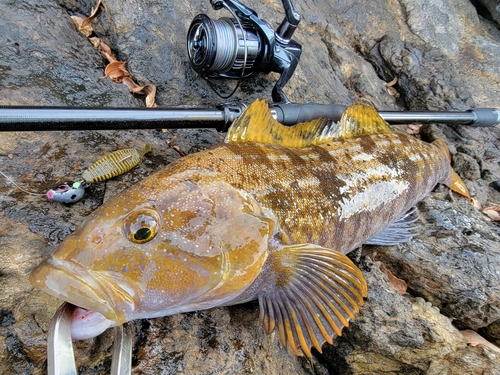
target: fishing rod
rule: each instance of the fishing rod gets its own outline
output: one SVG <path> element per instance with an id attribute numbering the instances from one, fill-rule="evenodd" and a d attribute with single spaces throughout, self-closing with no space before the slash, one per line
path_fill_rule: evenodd
<path id="1" fill-rule="evenodd" d="M 219 109 L 201 108 L 102 108 L 80 107 L 38 107 L 16 106 L 0 106 L 0 132 L 35 131 L 96 130 L 164 129 L 185 128 L 214 128 L 220 131 L 227 131 L 232 122 L 243 113 L 245 106 L 241 104 L 224 104 Z M 412 111 L 379 111 L 380 116 L 390 124 L 433 123 L 442 123 L 468 125 L 478 127 L 492 127 L 500 123 L 500 110 L 492 108 L 477 108 L 465 112 L 443 111 L 439 112 L 427 111 L 418 112 Z M 347 106 L 336 104 L 325 104 L 308 103 L 304 104 L 292 103 L 274 103 L 269 106 L 274 117 L 279 122 L 285 125 L 292 125 L 322 117 L 334 121 L 339 121 Z"/>
<path id="2" fill-rule="evenodd" d="M 215 10 L 226 9 L 234 18 L 211 19 L 205 14 L 198 14 L 193 20 L 187 34 L 187 48 L 191 67 L 205 79 L 214 88 L 209 79 L 216 78 L 238 79 L 238 85 L 228 97 L 214 91 L 225 100 L 233 94 L 242 79 L 261 73 L 277 72 L 279 77 L 272 91 L 273 104 L 269 106 L 276 120 L 285 125 L 292 125 L 322 117 L 338 122 L 347 106 L 337 104 L 291 103 L 282 90 L 295 71 L 301 55 L 301 45 L 291 38 L 301 19 L 290 0 L 282 0 L 285 17 L 275 31 L 252 10 L 237 0 L 209 0 Z M 215 128 L 220 131 L 226 131 L 234 120 L 240 116 L 246 107 L 242 104 L 225 104 L 217 108 L 117 108 L 0 106 L 0 132 L 17 131 L 103 130 L 190 128 Z M 380 111 L 380 116 L 390 124 L 433 123 L 460 124 L 482 127 L 490 127 L 500 123 L 500 110 L 492 108 L 481 108 L 462 112 L 400 112 Z"/>

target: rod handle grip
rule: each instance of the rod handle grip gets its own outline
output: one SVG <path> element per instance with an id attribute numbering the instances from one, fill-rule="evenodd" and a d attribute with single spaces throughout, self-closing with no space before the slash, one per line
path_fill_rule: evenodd
<path id="1" fill-rule="evenodd" d="M 298 123 L 311 121 L 318 118 L 326 118 L 335 122 L 339 121 L 344 111 L 347 107 L 343 105 L 335 104 L 325 104 L 307 103 L 303 104 L 291 103 L 275 103 L 270 107 L 276 111 L 276 120 L 285 125 L 293 125 Z"/>
<path id="2" fill-rule="evenodd" d="M 493 108 L 478 108 L 468 111 L 474 114 L 475 118 L 474 122 L 470 125 L 477 127 L 492 127 L 498 125 L 500 122 L 500 110 Z"/>

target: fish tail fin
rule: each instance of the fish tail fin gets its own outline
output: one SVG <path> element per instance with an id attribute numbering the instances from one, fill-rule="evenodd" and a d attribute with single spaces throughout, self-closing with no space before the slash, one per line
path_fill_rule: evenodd
<path id="1" fill-rule="evenodd" d="M 298 244 L 284 246 L 271 252 L 268 262 L 275 276 L 274 285 L 270 285 L 259 297 L 261 319 L 268 334 L 278 327 L 280 339 L 284 346 L 289 346 L 297 356 L 301 347 L 303 353 L 311 357 L 311 346 L 321 352 L 323 342 L 333 343 L 334 338 L 341 335 L 342 328 L 349 325 L 349 320 L 354 318 L 367 294 L 367 285 L 360 270 L 343 253 L 312 244 Z"/>
<path id="2" fill-rule="evenodd" d="M 451 170 L 451 178 L 450 182 L 446 184 L 451 190 L 467 198 L 471 202 L 471 198 L 467 187 L 461 178 L 450 166 Z M 451 163 L 451 155 L 448 148 L 443 140 L 439 139 L 431 143 L 434 145 L 444 153 Z"/>
<path id="3" fill-rule="evenodd" d="M 450 184 L 448 185 L 451 190 L 465 197 L 471 202 L 471 198 L 467 187 L 463 181 L 457 173 L 452 169 L 452 175 Z"/>

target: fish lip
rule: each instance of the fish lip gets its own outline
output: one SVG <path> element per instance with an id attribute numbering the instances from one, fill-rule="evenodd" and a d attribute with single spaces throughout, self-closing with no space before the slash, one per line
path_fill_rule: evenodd
<path id="1" fill-rule="evenodd" d="M 120 296 L 124 297 L 128 306 L 127 310 L 134 310 L 135 305 L 132 296 L 115 282 L 111 281 L 104 275 L 96 273 L 84 268 L 73 262 L 54 258 L 49 258 L 32 271 L 30 275 L 30 280 L 33 285 L 38 287 L 41 281 L 45 280 L 45 285 L 40 286 L 44 291 L 56 297 L 80 307 L 98 312 L 108 319 L 122 325 L 127 320 L 123 311 L 117 311 L 116 304 L 107 291 L 103 281 L 111 283 L 116 287 L 120 289 Z M 50 267 L 50 275 L 55 276 L 58 280 L 58 288 L 52 288 L 45 272 L 43 271 L 46 267 Z M 67 293 L 62 298 L 63 292 L 57 291 L 60 290 L 61 281 L 66 285 L 77 290 L 76 294 Z"/>

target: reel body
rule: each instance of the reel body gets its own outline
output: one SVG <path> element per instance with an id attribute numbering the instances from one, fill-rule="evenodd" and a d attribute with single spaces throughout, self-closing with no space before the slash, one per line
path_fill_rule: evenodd
<path id="1" fill-rule="evenodd" d="M 300 20 L 300 15 L 295 10 L 290 0 L 282 0 L 285 10 L 285 18 L 275 32 L 265 21 L 259 18 L 256 12 L 235 0 L 211 0 L 212 7 L 217 10 L 225 8 L 232 14 L 234 18 L 221 18 L 217 20 L 210 19 L 207 15 L 199 14 L 193 20 L 188 31 L 187 40 L 187 46 L 188 54 L 192 68 L 205 79 L 218 78 L 243 79 L 261 72 L 267 73 L 278 72 L 280 76 L 272 91 L 273 102 L 290 102 L 283 92 L 283 88 L 291 77 L 298 63 L 301 53 L 301 46 L 291 38 Z"/>

